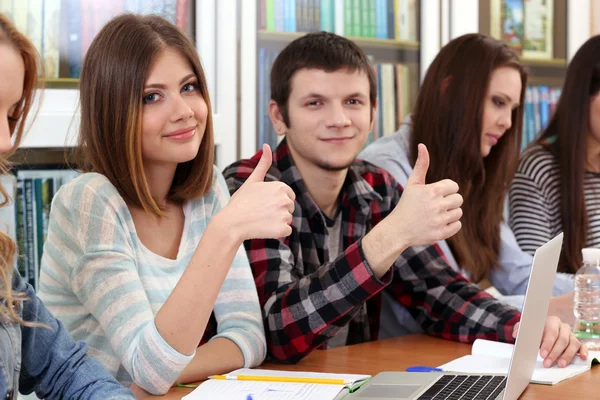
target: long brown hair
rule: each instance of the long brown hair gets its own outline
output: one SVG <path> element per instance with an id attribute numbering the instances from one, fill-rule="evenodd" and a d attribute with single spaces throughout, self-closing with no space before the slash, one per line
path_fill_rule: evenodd
<path id="1" fill-rule="evenodd" d="M 431 161 L 427 175 L 427 182 L 433 182 L 448 178 L 457 182 L 464 200 L 463 208 L 462 229 L 455 235 L 447 240 L 458 263 L 470 273 L 473 281 L 478 282 L 487 277 L 492 268 L 499 268 L 500 226 L 503 219 L 503 205 L 510 182 L 515 173 L 518 161 L 523 115 L 524 95 L 527 82 L 526 70 L 515 55 L 501 42 L 480 34 L 467 34 L 453 40 L 443 47 L 428 69 L 417 99 L 413 117 L 413 126 L 410 144 L 412 163 L 416 160 L 418 143 L 424 143 L 429 150 Z M 483 110 L 491 76 L 495 68 L 508 66 L 520 72 L 522 87 L 520 98 L 520 106 L 512 111 L 512 126 L 492 148 L 490 154 L 484 158 L 480 155 Z"/>
<path id="2" fill-rule="evenodd" d="M 584 195 L 584 184 L 586 149 L 586 138 L 589 128 L 591 98 L 600 92 L 600 35 L 591 38 L 579 49 L 569 64 L 561 96 L 554 114 L 544 132 L 534 144 L 540 144 L 550 150 L 558 160 L 560 171 L 560 201 L 561 219 L 564 236 L 563 246 L 558 271 L 575 273 L 581 265 L 582 261 L 581 249 L 585 247 L 587 242 L 588 219 Z"/>
<path id="3" fill-rule="evenodd" d="M 144 172 L 141 147 L 142 107 L 143 90 L 150 68 L 165 48 L 172 48 L 180 52 L 189 62 L 199 82 L 199 90 L 207 104 L 208 110 L 206 128 L 198 154 L 193 160 L 178 165 L 168 196 L 169 200 L 180 202 L 199 197 L 211 188 L 212 180 L 212 168 L 214 159 L 212 115 L 206 78 L 193 43 L 174 25 L 159 16 L 142 16 L 123 14 L 109 21 L 94 39 L 85 57 L 80 78 L 81 125 L 80 129 L 78 165 L 85 172 L 97 172 L 106 176 L 117 189 L 126 202 L 160 217 L 164 211 L 152 195 Z"/>
<path id="4" fill-rule="evenodd" d="M 34 46 L 24 35 L 19 32 L 6 16 L 0 13 L 0 44 L 7 44 L 14 48 L 22 57 L 25 71 L 22 96 L 9 120 L 9 130 L 14 140 L 14 145 L 8 153 L 0 154 L 0 174 L 7 174 L 8 164 L 6 158 L 14 152 L 20 143 L 24 133 L 26 121 L 32 110 L 32 106 L 35 94 L 35 90 L 38 85 L 38 53 Z M 27 299 L 24 293 L 18 293 L 11 290 L 12 275 L 16 250 L 15 242 L 5 233 L 0 230 L 0 297 L 5 301 L 0 303 L 0 316 L 7 320 L 31 326 L 38 324 L 27 323 L 20 319 L 14 310 L 15 303 Z M 7 205 L 11 200 L 7 192 L 0 183 L 0 207 Z"/>

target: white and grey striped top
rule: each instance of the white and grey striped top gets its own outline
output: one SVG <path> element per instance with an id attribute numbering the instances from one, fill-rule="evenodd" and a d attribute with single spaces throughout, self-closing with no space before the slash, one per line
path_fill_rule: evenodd
<path id="1" fill-rule="evenodd" d="M 510 201 L 510 226 L 521 248 L 525 251 L 532 254 L 540 246 L 562 231 L 560 203 L 560 173 L 558 161 L 549 151 L 540 145 L 536 145 L 525 151 L 521 156 L 516 175 L 511 185 L 509 197 Z M 586 172 L 584 178 L 584 195 L 588 216 L 587 247 L 600 247 L 600 173 Z"/>

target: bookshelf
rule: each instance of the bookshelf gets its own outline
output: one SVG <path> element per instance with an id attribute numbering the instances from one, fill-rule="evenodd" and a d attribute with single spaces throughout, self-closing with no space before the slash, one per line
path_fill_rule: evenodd
<path id="1" fill-rule="evenodd" d="M 521 57 L 521 61 L 528 67 L 530 75 L 530 84 L 535 85 L 561 86 L 565 76 L 567 64 L 567 0 L 553 0 L 552 38 L 552 46 L 551 57 L 546 59 Z M 484 34 L 491 35 L 492 2 L 489 0 L 479 0 L 479 31 Z M 504 0 L 499 2 L 501 6 L 504 6 Z"/>
<path id="2" fill-rule="evenodd" d="M 566 73 L 568 53 L 568 41 L 567 34 L 568 22 L 567 17 L 569 5 L 567 0 L 547 0 L 527 3 L 523 0 L 479 0 L 479 31 L 507 42 L 510 46 L 514 46 L 516 52 L 529 71 L 528 87 L 526 91 L 522 149 L 535 139 L 548 123 L 559 97 Z M 531 44 L 527 45 L 527 31 L 539 33 L 545 31 L 549 33 L 543 41 L 548 47 L 544 50 L 544 44 L 536 43 L 542 51 L 533 51 L 536 57 L 528 56 L 526 48 L 531 48 Z M 532 4 L 544 7 L 553 6 L 539 13 L 537 8 L 532 12 L 526 9 Z M 511 18 L 510 13 L 516 13 L 517 17 Z M 548 18 L 548 12 L 552 12 L 552 19 Z M 516 46 L 508 41 L 518 42 Z M 532 23 L 533 28 L 527 26 Z"/>
<path id="3" fill-rule="evenodd" d="M 241 104 L 245 105 L 240 111 L 240 153 L 242 158 L 252 156 L 265 141 L 275 147 L 277 140 L 267 113 L 267 106 L 270 99 L 268 84 L 270 67 L 278 52 L 293 40 L 310 31 L 331 31 L 351 39 L 363 49 L 377 67 L 378 79 L 385 79 L 386 85 L 379 84 L 384 94 L 392 88 L 392 93 L 387 93 L 387 99 L 393 99 L 394 106 L 379 109 L 375 128 L 369 140 L 394 132 L 414 103 L 418 91 L 421 51 L 420 40 L 420 0 L 298 0 L 289 2 L 285 0 L 259 0 L 254 2 L 240 2 L 241 12 L 241 35 L 240 54 L 245 66 L 241 69 L 240 90 Z M 378 104 L 389 104 L 382 100 Z"/>
<path id="4" fill-rule="evenodd" d="M 34 107 L 38 112 L 34 122 L 28 121 L 29 125 L 22 144 L 10 160 L 13 166 L 12 173 L 0 177 L 13 202 L 7 206 L 0 208 L 0 229 L 7 231 L 18 243 L 20 256 L 16 263 L 22 274 L 33 286 L 37 287 L 39 264 L 46 232 L 51 199 L 60 186 L 77 174 L 68 168 L 75 165 L 74 151 L 78 136 L 78 111 L 79 96 L 77 76 L 71 76 L 68 64 L 68 53 L 60 52 L 65 46 L 59 48 L 59 66 L 52 75 L 40 77 L 42 90 L 37 91 Z M 221 169 L 237 159 L 237 133 L 238 125 L 237 80 L 232 78 L 238 75 L 237 30 L 238 5 L 236 0 L 164 0 L 160 1 L 130 0 L 39 0 L 35 2 L 0 2 L 0 12 L 10 14 L 15 10 L 21 24 L 34 20 L 29 14 L 40 16 L 50 3 L 61 9 L 55 15 L 59 15 L 58 35 L 64 39 L 69 25 L 64 15 L 72 12 L 71 5 L 76 4 L 113 13 L 109 16 L 105 15 L 92 23 L 103 21 L 94 27 L 99 30 L 109 18 L 124 10 L 125 5 L 161 7 L 180 5 L 187 7 L 188 12 L 186 22 L 190 24 L 187 32 L 194 38 L 207 78 L 212 105 L 217 167 Z M 28 35 L 32 34 L 32 27 L 21 25 L 20 30 Z M 39 48 L 40 55 L 44 63 L 44 48 Z M 147 9 L 140 9 L 138 13 L 152 13 Z M 29 9 L 33 3 L 42 9 Z"/>
<path id="5" fill-rule="evenodd" d="M 236 0 L 161 0 L 157 1 L 131 0 L 39 0 L 35 2 L 0 2 L 0 12 L 11 16 L 18 28 L 32 40 L 38 49 L 47 75 L 42 77 L 41 84 L 44 90 L 38 93 L 39 110 L 37 118 L 30 128 L 22 144 L 24 148 L 32 149 L 27 161 L 35 163 L 38 157 L 44 157 L 44 152 L 61 152 L 63 148 L 76 145 L 78 125 L 78 74 L 77 67 L 94 36 L 109 19 L 123 12 L 131 12 L 141 14 L 159 14 L 176 23 L 194 39 L 207 76 L 213 109 L 213 119 L 219 164 L 221 168 L 236 160 L 238 148 L 237 123 L 237 81 L 230 78 L 237 75 L 238 66 L 237 49 L 237 27 L 238 5 Z M 52 68 L 48 68 L 48 54 L 55 56 Z M 52 33 L 44 31 L 44 27 L 53 27 Z"/>

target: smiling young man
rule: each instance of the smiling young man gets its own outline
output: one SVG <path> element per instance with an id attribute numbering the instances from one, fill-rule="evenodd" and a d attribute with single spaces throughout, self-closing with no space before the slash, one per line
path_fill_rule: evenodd
<path id="1" fill-rule="evenodd" d="M 427 149 L 421 144 L 414 171 L 403 189 L 388 173 L 356 158 L 373 126 L 378 84 L 371 65 L 363 51 L 351 41 L 331 33 L 321 32 L 308 34 L 292 42 L 279 54 L 272 67 L 269 113 L 276 132 L 286 136 L 273 155 L 273 164 L 264 180 L 285 182 L 296 194 L 291 236 L 279 239 L 253 239 L 245 242 L 262 306 L 269 354 L 280 361 L 297 362 L 315 348 L 338 346 L 376 340 L 386 321 L 382 316 L 382 298 L 401 304 L 426 333 L 451 340 L 470 342 L 477 338 L 511 341 L 520 316 L 517 311 L 489 296 L 449 267 L 434 242 L 451 236 L 459 230 L 462 200 L 456 183 L 447 180 L 425 185 L 429 159 Z M 552 317 L 547 322 L 542 347 L 549 352 L 548 359 L 570 361 L 581 345 L 558 318 Z M 261 158 L 260 152 L 252 158 L 234 163 L 224 173 L 231 193 L 236 192 L 251 174 Z"/>

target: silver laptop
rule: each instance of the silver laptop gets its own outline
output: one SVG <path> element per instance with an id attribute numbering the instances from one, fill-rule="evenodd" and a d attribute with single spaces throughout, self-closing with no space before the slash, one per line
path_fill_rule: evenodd
<path id="1" fill-rule="evenodd" d="M 547 311 L 541 312 L 548 309 L 562 245 L 563 235 L 562 233 L 538 249 L 535 253 L 523 308 L 520 326 L 509 369 L 508 375 L 480 374 L 454 374 L 438 372 L 383 372 L 375 376 L 360 389 L 347 398 L 354 400 L 388 400 L 392 399 L 415 400 L 465 399 L 472 400 L 486 399 L 493 400 L 516 400 L 526 388 L 533 374 L 546 318 Z"/>

